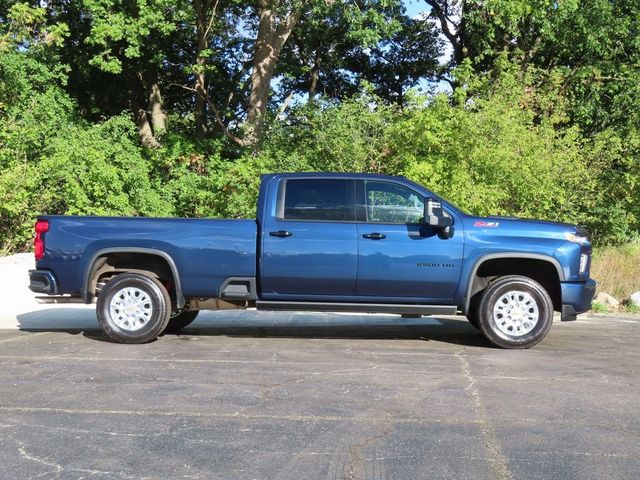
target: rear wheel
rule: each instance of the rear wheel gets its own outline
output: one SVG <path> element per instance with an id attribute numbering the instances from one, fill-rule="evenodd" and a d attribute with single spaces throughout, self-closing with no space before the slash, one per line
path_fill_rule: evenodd
<path id="1" fill-rule="evenodd" d="M 547 291 L 537 282 L 527 277 L 521 276 L 506 276 L 495 281 L 484 291 L 478 307 L 478 319 L 481 331 L 494 344 L 500 347 L 516 349 L 529 348 L 540 342 L 547 334 L 553 322 L 553 303 Z"/>
<path id="2" fill-rule="evenodd" d="M 176 333 L 178 332 L 193 322 L 197 316 L 199 312 L 198 310 L 187 310 L 174 314 L 172 314 L 169 320 L 169 322 L 165 330 L 166 333 Z"/>
<path id="3" fill-rule="evenodd" d="M 106 335 L 120 343 L 136 344 L 149 342 L 157 338 L 166 327 L 170 317 L 171 301 L 166 288 L 156 279 L 139 274 L 125 273 L 116 276 L 107 282 L 98 295 L 96 310 L 98 321 Z"/>

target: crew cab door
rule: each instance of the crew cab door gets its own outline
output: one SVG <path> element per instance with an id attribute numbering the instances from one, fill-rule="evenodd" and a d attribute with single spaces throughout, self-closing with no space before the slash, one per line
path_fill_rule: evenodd
<path id="1" fill-rule="evenodd" d="M 312 299 L 321 296 L 346 296 L 354 294 L 357 266 L 357 232 L 355 220 L 355 180 L 334 178 L 289 178 L 280 181 L 276 208 L 265 218 L 262 233 L 262 248 L 260 268 L 262 294 L 264 299 Z"/>
<path id="2" fill-rule="evenodd" d="M 463 249 L 463 236 L 461 232 L 449 238 L 439 238 L 440 229 L 420 223 L 424 213 L 424 196 L 405 185 L 391 181 L 359 180 L 357 184 L 358 216 L 358 269 L 356 287 L 356 295 L 376 297 L 378 301 L 395 298 L 410 301 L 433 303 L 450 303 L 458 284 L 461 272 Z"/>

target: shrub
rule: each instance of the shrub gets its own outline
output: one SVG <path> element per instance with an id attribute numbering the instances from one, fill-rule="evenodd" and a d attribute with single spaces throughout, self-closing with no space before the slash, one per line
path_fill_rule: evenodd
<path id="1" fill-rule="evenodd" d="M 42 149 L 44 153 L 41 158 L 30 162 L 13 160 L 11 165 L 0 173 L 0 212 L 4 221 L 0 231 L 3 248 L 6 252 L 28 247 L 32 233 L 32 227 L 36 216 L 46 214 L 123 215 L 172 215 L 173 206 L 166 202 L 152 183 L 149 176 L 150 164 L 143 157 L 135 135 L 134 127 L 128 116 L 116 116 L 101 124 L 85 125 L 79 123 L 64 125 L 64 132 L 47 140 Z"/>
<path id="2" fill-rule="evenodd" d="M 392 127 L 392 154 L 406 176 L 426 186 L 476 215 L 498 215 L 536 218 L 580 224 L 590 229 L 598 243 L 619 242 L 629 238 L 636 218 L 628 211 L 629 202 L 621 195 L 621 188 L 610 185 L 616 159 L 602 154 L 592 143 L 584 139 L 576 128 L 559 129 L 550 118 L 542 118 L 523 108 L 518 102 L 498 94 L 485 99 L 477 99 L 470 104 L 452 105 L 444 95 L 425 105 L 418 105 L 404 113 L 404 118 Z"/>
<path id="3" fill-rule="evenodd" d="M 397 173 L 397 166 L 389 155 L 390 127 L 396 118 L 394 109 L 385 105 L 377 97 L 367 94 L 362 94 L 350 99 L 346 99 L 341 103 L 330 103 L 323 105 L 304 106 L 293 110 L 284 122 L 276 121 L 262 147 L 260 155 L 270 167 L 279 167 L 297 171 L 308 169 L 317 171 Z"/>
<path id="4" fill-rule="evenodd" d="M 595 249 L 592 262 L 591 275 L 598 283 L 598 292 L 606 292 L 621 300 L 628 299 L 633 292 L 640 291 L 640 242 L 634 242 L 629 244 L 614 247 L 610 246 Z"/>

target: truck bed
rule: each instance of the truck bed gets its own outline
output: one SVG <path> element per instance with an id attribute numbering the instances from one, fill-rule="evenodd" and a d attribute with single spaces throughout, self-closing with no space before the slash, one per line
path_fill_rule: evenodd
<path id="1" fill-rule="evenodd" d="M 55 271 L 60 280 L 59 293 L 80 295 L 88 268 L 96 257 L 109 249 L 128 250 L 152 249 L 163 252 L 172 258 L 179 273 L 184 297 L 215 297 L 223 280 L 231 276 L 256 277 L 256 266 L 257 224 L 252 220 L 103 217 L 63 216 L 42 216 L 41 218 L 50 222 L 49 230 L 46 234 L 46 256 L 36 263 L 36 268 Z"/>

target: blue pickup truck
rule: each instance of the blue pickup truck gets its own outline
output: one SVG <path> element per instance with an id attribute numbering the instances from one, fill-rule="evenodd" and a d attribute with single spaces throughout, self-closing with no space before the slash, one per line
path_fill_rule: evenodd
<path id="1" fill-rule="evenodd" d="M 470 215 L 407 178 L 365 174 L 265 174 L 260 187 L 256 220 L 39 216 L 35 226 L 36 269 L 30 271 L 30 289 L 48 303 L 96 302 L 97 318 L 106 335 L 121 343 L 145 343 L 166 331 L 178 331 L 194 320 L 199 310 L 241 308 L 276 310 L 386 313 L 411 316 L 464 314 L 493 344 L 505 348 L 529 348 L 544 339 L 552 324 L 554 311 L 560 311 L 562 321 L 574 320 L 577 314 L 589 310 L 596 283 L 589 277 L 591 246 L 585 230 L 569 224 L 501 217 L 481 218 Z"/>

